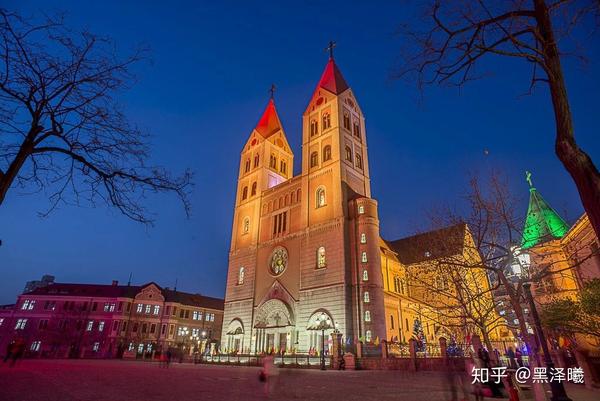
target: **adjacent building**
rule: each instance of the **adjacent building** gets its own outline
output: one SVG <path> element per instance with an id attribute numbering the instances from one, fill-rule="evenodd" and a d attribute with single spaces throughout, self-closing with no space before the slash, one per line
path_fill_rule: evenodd
<path id="1" fill-rule="evenodd" d="M 211 352 L 217 349 L 221 333 L 224 300 L 196 294 L 192 294 L 161 287 L 153 282 L 142 285 L 120 285 L 114 280 L 111 285 L 89 284 L 51 283 L 20 295 L 15 305 L 0 308 L 0 350 L 4 350 L 8 342 L 18 337 L 25 339 L 29 353 L 49 357 L 93 357 L 104 358 L 141 355 L 152 356 L 157 352 L 169 348 L 176 349 L 185 354 Z"/>

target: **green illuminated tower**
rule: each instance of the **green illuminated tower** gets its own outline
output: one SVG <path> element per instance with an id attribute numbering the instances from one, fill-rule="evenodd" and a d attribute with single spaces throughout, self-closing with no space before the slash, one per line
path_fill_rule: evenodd
<path id="1" fill-rule="evenodd" d="M 528 210 L 524 227 L 521 246 L 524 250 L 544 242 L 555 239 L 561 238 L 570 229 L 566 223 L 558 214 L 542 197 L 532 185 L 530 172 L 526 172 L 526 178 L 530 188 L 530 196 Z"/>

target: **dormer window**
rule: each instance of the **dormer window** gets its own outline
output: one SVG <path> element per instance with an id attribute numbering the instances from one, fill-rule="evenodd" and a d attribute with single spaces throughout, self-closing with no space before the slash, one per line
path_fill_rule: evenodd
<path id="1" fill-rule="evenodd" d="M 311 168 L 319 166 L 318 165 L 318 154 L 315 150 L 315 152 L 312 152 L 310 158 L 310 166 Z"/>
<path id="2" fill-rule="evenodd" d="M 331 121 L 330 114 L 331 113 L 327 112 L 323 114 L 322 118 L 322 122 L 323 130 L 327 129 L 331 127 Z"/>
<path id="3" fill-rule="evenodd" d="M 315 120 L 311 120 L 310 125 L 310 136 L 312 137 L 318 134 L 318 122 Z"/>

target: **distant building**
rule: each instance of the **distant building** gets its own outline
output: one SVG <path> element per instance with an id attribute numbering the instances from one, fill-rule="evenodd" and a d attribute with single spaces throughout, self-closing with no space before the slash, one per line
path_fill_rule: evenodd
<path id="1" fill-rule="evenodd" d="M 39 287 L 18 297 L 15 305 L 0 309 L 0 354 L 5 351 L 7 343 L 18 337 L 26 340 L 28 353 L 48 357 L 94 357 L 103 358 L 120 357 L 124 355 L 152 356 L 168 348 L 176 349 L 186 356 L 195 352 L 210 352 L 217 347 L 221 334 L 224 301 L 220 299 L 163 288 L 152 282 L 139 286 L 119 285 L 116 280 L 110 285 L 57 283 Z"/>
<path id="2" fill-rule="evenodd" d="M 27 282 L 23 291 L 23 293 L 26 293 L 31 292 L 38 288 L 43 287 L 50 285 L 54 283 L 55 277 L 51 275 L 44 275 L 41 280 L 37 280 L 29 281 Z"/>

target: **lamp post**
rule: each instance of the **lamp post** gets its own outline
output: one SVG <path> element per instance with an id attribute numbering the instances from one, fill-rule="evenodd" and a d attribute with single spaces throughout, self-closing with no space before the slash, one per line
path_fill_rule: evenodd
<path id="1" fill-rule="evenodd" d="M 326 370 L 325 365 L 325 330 L 331 329 L 332 322 L 329 316 L 326 313 L 322 312 L 317 318 L 317 330 L 322 330 L 322 339 L 321 362 L 321 370 Z"/>
<path id="2" fill-rule="evenodd" d="M 526 298 L 530 306 L 531 314 L 535 328 L 535 331 L 540 345 L 544 354 L 544 357 L 547 370 L 548 378 L 552 394 L 551 399 L 553 401 L 572 401 L 567 395 L 562 382 L 551 380 L 550 376 L 550 372 L 554 370 L 555 367 L 550 355 L 544 333 L 542 330 L 541 323 L 531 291 L 531 283 L 526 281 L 523 285 Z"/>

